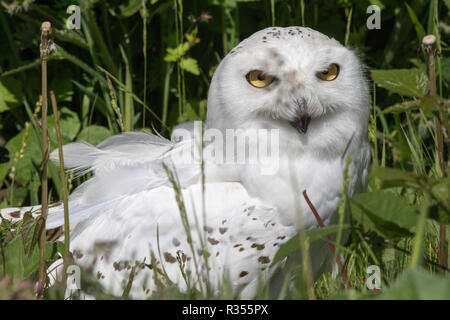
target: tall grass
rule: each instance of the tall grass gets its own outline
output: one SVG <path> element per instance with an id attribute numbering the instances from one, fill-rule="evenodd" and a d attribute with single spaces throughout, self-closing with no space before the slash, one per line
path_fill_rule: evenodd
<path id="1" fill-rule="evenodd" d="M 38 28 L 44 17 L 53 23 L 57 52 L 50 56 L 53 85 L 64 82 L 68 87 L 52 88 L 63 99 L 59 104 L 76 112 L 80 127 L 73 137 L 65 138 L 64 130 L 76 125 L 61 119 L 62 142 L 66 143 L 76 139 L 93 124 L 104 128 L 101 138 L 124 131 L 139 130 L 160 131 L 168 137 L 171 129 L 183 120 L 198 120 L 202 118 L 201 106 L 207 95 L 208 82 L 219 61 L 241 40 L 256 30 L 270 26 L 296 24 L 316 28 L 359 50 L 369 68 L 384 69 L 412 68 L 414 60 L 417 66 L 427 69 L 427 60 L 418 54 L 422 32 L 436 35 L 436 95 L 446 102 L 441 113 L 448 112 L 449 81 L 444 69 L 448 64 L 448 34 L 441 35 L 449 9 L 443 1 L 414 1 L 406 6 L 402 1 L 382 1 L 386 12 L 397 12 L 391 16 L 384 16 L 380 34 L 365 29 L 366 13 L 361 1 L 346 1 L 330 4 L 300 1 L 274 0 L 247 2 L 192 0 L 141 1 L 127 7 L 98 3 L 82 0 L 82 30 L 65 30 L 61 17 L 64 10 L 55 3 L 52 9 L 35 2 L 29 12 L 19 11 L 10 16 L 0 9 L 0 24 L 8 46 L 0 55 L 0 61 L 6 61 L 7 69 L 0 68 L 0 85 L 7 77 L 19 85 L 18 104 L 1 113 L 0 137 L 7 141 L 18 138 L 17 146 L 7 145 L 9 157 L 0 166 L 0 186 L 5 192 L 0 201 L 2 207 L 45 201 L 39 197 L 39 161 L 32 157 L 33 147 L 38 144 L 41 131 L 35 118 L 39 111 L 31 109 L 29 101 L 38 101 L 39 92 L 36 77 L 39 60 L 36 55 L 35 40 L 31 41 L 25 28 Z M 279 297 L 326 298 L 337 296 L 353 298 L 365 290 L 366 265 L 381 265 L 384 285 L 390 285 L 410 266 L 422 265 L 430 271 L 445 270 L 446 264 L 439 252 L 449 248 L 448 225 L 443 228 L 427 217 L 434 208 L 431 190 L 419 191 L 398 185 L 391 191 L 402 196 L 412 205 L 421 207 L 415 235 L 396 240 L 386 239 L 371 231 L 356 228 L 345 245 L 338 240 L 334 244 L 343 257 L 343 266 L 353 290 L 343 292 L 344 284 L 341 278 L 334 279 L 328 272 L 312 285 L 306 262 L 295 278 L 294 287 L 286 279 Z M 388 107 L 405 99 L 373 85 L 369 132 L 373 164 L 383 168 L 397 168 L 430 177 L 438 177 L 447 171 L 434 147 L 439 136 L 423 110 L 392 114 L 383 112 Z M 224 292 L 217 294 L 212 291 L 206 278 L 205 287 L 198 288 L 190 283 L 188 291 L 184 293 L 168 285 L 163 296 L 177 298 L 233 298 L 228 279 L 223 280 Z M 199 43 L 191 46 L 182 57 L 195 59 L 200 75 L 187 71 L 180 59 L 166 62 L 167 49 L 179 47 L 188 40 L 189 24 L 198 28 Z M 63 185 L 56 170 L 49 168 L 49 195 L 62 195 Z M 371 192 L 382 190 L 382 180 L 372 176 L 367 189 Z M 267 287 L 261 281 L 258 297 L 269 298 Z M 443 140 L 444 162 L 448 164 L 448 137 Z M 192 19 L 207 13 L 213 17 L 192 24 Z M 3 249 L 8 242 L 0 231 L 0 243 Z M 206 256 L 200 256 L 195 264 L 208 263 Z M 85 180 L 78 178 L 72 181 L 74 188 Z M 172 175 L 173 188 L 178 191 L 176 177 Z M 307 252 L 307 242 L 301 241 L 303 252 Z M 44 187 L 40 196 L 48 197 Z M 189 223 L 186 222 L 186 233 L 190 234 Z M 177 202 L 182 213 L 182 198 Z M 55 70 L 69 70 L 59 74 Z M 448 123 L 441 123 L 448 131 Z"/>

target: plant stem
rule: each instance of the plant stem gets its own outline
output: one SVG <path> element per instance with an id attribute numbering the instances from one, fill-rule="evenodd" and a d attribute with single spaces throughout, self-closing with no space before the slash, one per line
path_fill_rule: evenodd
<path id="1" fill-rule="evenodd" d="M 143 99 L 144 105 L 146 104 L 147 86 L 147 16 L 146 1 L 148 0 L 142 0 L 141 17 L 142 15 L 143 25 L 143 46 L 144 68 L 144 84 Z M 145 128 L 146 112 L 145 108 L 144 106 L 142 110 L 143 114 L 142 128 Z"/>
<path id="2" fill-rule="evenodd" d="M 68 202 L 68 192 L 67 185 L 66 176 L 64 168 L 64 161 L 62 145 L 62 141 L 60 127 L 58 112 L 57 104 L 54 92 L 50 90 L 51 99 L 55 122 L 55 127 L 57 138 L 58 149 L 61 179 L 63 191 L 64 217 L 64 253 L 63 258 L 64 262 L 63 283 L 65 283 L 66 277 L 66 272 L 69 261 L 70 235 L 69 223 Z"/>
<path id="3" fill-rule="evenodd" d="M 343 266 L 339 255 L 336 254 L 336 250 L 334 245 L 332 242 L 331 237 L 328 235 L 326 236 L 328 244 L 332 252 L 336 259 L 336 262 L 338 266 L 339 272 L 341 274 L 348 289 L 352 288 L 349 281 L 348 276 L 343 268 Z M 303 194 L 303 195 L 307 203 L 314 215 L 318 223 L 321 228 L 325 226 L 322 219 L 321 218 L 316 209 L 310 200 L 305 190 L 304 189 Z"/>
<path id="4" fill-rule="evenodd" d="M 51 32 L 51 23 L 47 21 L 42 23 L 41 28 L 41 40 L 40 53 L 42 64 L 42 142 L 42 157 L 41 180 L 41 214 L 42 224 L 40 232 L 39 249 L 39 276 L 38 289 L 37 291 L 38 297 L 42 297 L 44 290 L 46 279 L 45 253 L 46 235 L 46 223 L 48 207 L 48 188 L 47 167 L 48 153 L 47 120 L 47 58 L 50 48 L 49 44 Z"/>
<path id="5" fill-rule="evenodd" d="M 424 190 L 424 202 L 422 205 L 421 209 L 416 228 L 416 234 L 414 240 L 413 250 L 412 254 L 411 263 L 410 263 L 412 267 L 417 267 L 419 264 L 421 258 L 424 235 L 425 231 L 426 219 L 428 215 L 428 212 L 431 200 L 429 190 Z"/>
<path id="6" fill-rule="evenodd" d="M 428 55 L 429 76 L 431 96 L 437 98 L 436 82 L 435 75 L 435 51 L 436 37 L 433 35 L 428 35 L 423 38 L 422 43 L 424 52 Z M 439 117 L 439 109 L 437 109 L 438 114 L 435 114 L 434 118 L 435 130 L 436 142 L 436 146 L 439 162 L 439 164 L 442 176 L 446 177 L 446 170 L 444 160 L 444 155 L 443 140 L 442 129 Z M 440 224 L 440 242 L 438 258 L 439 256 L 439 262 L 442 266 L 447 267 L 448 260 L 447 257 L 447 252 L 445 248 L 446 242 L 446 224 Z M 442 268 L 440 273 L 446 273 Z"/>

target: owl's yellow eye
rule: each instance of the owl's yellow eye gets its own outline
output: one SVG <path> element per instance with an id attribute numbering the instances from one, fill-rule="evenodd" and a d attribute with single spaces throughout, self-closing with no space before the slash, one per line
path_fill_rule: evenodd
<path id="1" fill-rule="evenodd" d="M 336 79 L 338 77 L 340 69 L 338 64 L 332 63 L 328 68 L 328 70 L 327 71 L 317 72 L 316 75 L 319 79 L 327 81 L 331 81 Z"/>
<path id="2" fill-rule="evenodd" d="M 253 86 L 257 88 L 262 88 L 266 87 L 272 83 L 274 79 L 274 77 L 263 73 L 262 71 L 258 70 L 251 70 L 246 76 L 248 82 Z"/>

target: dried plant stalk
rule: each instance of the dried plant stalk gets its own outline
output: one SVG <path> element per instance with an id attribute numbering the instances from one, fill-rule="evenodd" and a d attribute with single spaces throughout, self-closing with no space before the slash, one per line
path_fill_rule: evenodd
<path id="1" fill-rule="evenodd" d="M 64 252 L 63 256 L 64 264 L 63 281 L 65 284 L 66 274 L 66 270 L 69 263 L 70 256 L 69 252 L 70 244 L 70 233 L 69 222 L 68 199 L 68 192 L 66 176 L 64 168 L 64 159 L 63 155 L 62 142 L 58 112 L 57 104 L 54 92 L 50 90 L 50 94 L 52 105 L 55 122 L 55 127 L 57 139 L 59 159 L 60 171 L 60 175 L 62 184 L 63 192 L 64 218 Z"/>
<path id="2" fill-rule="evenodd" d="M 39 280 L 37 290 L 38 297 L 42 297 L 44 291 L 46 280 L 45 252 L 46 236 L 46 222 L 48 210 L 48 189 L 47 164 L 49 151 L 47 131 L 47 70 L 47 57 L 50 50 L 51 23 L 47 21 L 42 23 L 41 28 L 41 36 L 40 53 L 42 68 L 42 118 L 42 157 L 41 180 L 41 215 L 42 223 L 40 232 L 39 247 Z"/>

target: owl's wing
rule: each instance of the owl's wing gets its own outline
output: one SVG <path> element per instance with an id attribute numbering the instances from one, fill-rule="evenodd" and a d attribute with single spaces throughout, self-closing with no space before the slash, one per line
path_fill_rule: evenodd
<path id="1" fill-rule="evenodd" d="M 283 225 L 278 219 L 276 209 L 263 203 L 259 199 L 250 197 L 240 183 L 206 183 L 204 193 L 201 184 L 195 184 L 181 190 L 178 194 L 170 186 L 162 186 L 131 195 L 113 204 L 102 208 L 102 214 L 92 216 L 79 224 L 72 233 L 71 250 L 74 254 L 76 264 L 92 270 L 108 292 L 118 295 L 122 294 L 133 272 L 133 285 L 130 293 L 133 298 L 144 298 L 158 291 L 159 282 L 167 284 L 168 280 L 183 290 L 188 286 L 203 289 L 208 282 L 216 291 L 220 289 L 224 281 L 231 285 L 235 294 L 240 287 L 245 287 L 242 297 L 252 297 L 256 292 L 259 275 L 269 275 L 269 267 L 278 248 L 296 233 L 295 228 Z M 192 239 L 192 246 L 187 239 Z"/>

